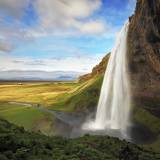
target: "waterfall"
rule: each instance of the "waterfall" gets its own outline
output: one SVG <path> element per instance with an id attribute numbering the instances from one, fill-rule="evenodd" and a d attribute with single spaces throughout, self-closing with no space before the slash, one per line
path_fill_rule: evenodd
<path id="1" fill-rule="evenodd" d="M 130 122 L 130 89 L 129 80 L 127 72 L 127 61 L 126 63 L 127 55 L 127 39 L 129 22 L 127 22 L 123 27 L 118 36 L 114 47 L 112 52 L 111 53 L 109 61 L 106 70 L 102 86 L 98 105 L 95 120 L 90 121 L 83 124 L 82 128 L 88 130 L 118 130 L 123 134 L 127 134 L 126 132 L 128 126 Z"/>

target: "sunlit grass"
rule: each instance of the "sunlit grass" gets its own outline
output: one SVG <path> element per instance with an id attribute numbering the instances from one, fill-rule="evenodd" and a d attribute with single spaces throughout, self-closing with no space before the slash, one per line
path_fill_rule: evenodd
<path id="1" fill-rule="evenodd" d="M 17 84 L 5 85 L 0 85 L 0 101 L 15 101 L 19 102 L 36 103 L 40 104 L 46 107 L 57 102 L 57 100 L 62 99 L 66 96 L 65 95 L 75 92 L 81 85 L 81 84 L 72 82 L 68 83 L 70 82 L 64 83 L 66 82 L 56 82 L 40 83 L 36 82 L 38 83 L 25 83 L 21 85 Z"/>
<path id="2" fill-rule="evenodd" d="M 17 84 L 12 84 L 8 85 L 4 84 L 0 85 L 0 117 L 1 117 L 15 124 L 23 127 L 28 130 L 36 130 L 40 129 L 43 132 L 47 133 L 52 132 L 51 125 L 53 130 L 54 122 L 54 116 L 43 112 L 39 110 L 33 106 L 26 106 L 19 104 L 9 104 L 9 102 L 18 102 L 36 104 L 40 104 L 41 107 L 45 107 L 49 109 L 65 111 L 72 111 L 76 108 L 78 103 L 83 99 L 83 103 L 86 103 L 86 108 L 87 106 L 89 93 L 86 91 L 96 85 L 96 79 L 92 79 L 84 83 L 72 82 L 52 82 L 42 83 L 36 82 L 38 83 L 25 83 L 21 85 Z M 91 97 L 91 101 L 96 100 L 94 97 Z"/>
<path id="3" fill-rule="evenodd" d="M 12 104 L 8 102 L 18 102 L 36 104 L 40 104 L 42 108 L 43 107 L 46 107 L 50 109 L 54 109 L 61 110 L 65 111 L 69 107 L 65 105 L 65 103 L 69 98 L 77 94 L 90 83 L 65 82 L 56 82 L 38 83 L 40 82 L 32 83 L 28 83 L 28 82 L 21 85 L 15 83 L 5 84 L 1 84 L 0 87 L 0 117 L 5 119 L 19 126 L 23 126 L 25 129 L 30 130 L 40 130 L 44 133 L 48 134 L 53 131 L 54 122 L 54 118 L 51 114 L 43 112 L 39 110 L 33 106 L 26 106 L 19 104 Z"/>

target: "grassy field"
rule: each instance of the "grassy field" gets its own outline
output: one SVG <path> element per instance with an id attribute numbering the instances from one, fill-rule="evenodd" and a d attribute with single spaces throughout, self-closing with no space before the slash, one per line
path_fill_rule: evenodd
<path id="1" fill-rule="evenodd" d="M 52 134 L 54 126 L 54 117 L 48 113 L 45 113 L 32 106 L 27 106 L 17 103 L 9 103 L 12 102 L 20 102 L 25 103 L 38 104 L 49 109 L 54 109 L 58 110 L 69 111 L 74 110 L 74 97 L 81 95 L 82 91 L 93 83 L 93 79 L 85 83 L 69 82 L 35 82 L 15 83 L 17 82 L 1 83 L 0 86 L 0 117 L 6 119 L 11 122 L 17 125 L 22 126 L 26 129 L 29 130 L 35 131 L 39 130 L 44 133 L 48 134 Z M 72 104 L 68 103 L 66 103 L 73 99 L 73 103 Z"/>
<path id="2" fill-rule="evenodd" d="M 0 86 L 0 102 L 9 102 L 13 101 L 18 102 L 22 102 L 35 104 L 39 104 L 44 107 L 47 107 L 51 109 L 64 110 L 70 110 L 64 106 L 65 102 L 72 98 L 73 96 L 78 95 L 86 88 L 94 83 L 95 79 L 90 79 L 92 80 L 83 83 L 73 82 L 34 82 L 36 83 L 31 82 L 27 82 L 20 84 L 14 82 L 12 83 L 1 83 Z M 68 108 L 73 108 L 73 106 L 72 106 Z"/>
<path id="3" fill-rule="evenodd" d="M 13 104 L 7 103 L 12 101 L 17 102 L 22 102 L 39 104 L 49 109 L 64 111 L 71 112 L 78 112 L 85 111 L 90 112 L 90 108 L 95 108 L 97 104 L 99 96 L 101 86 L 103 78 L 103 76 L 98 76 L 95 78 L 93 78 L 88 81 L 82 83 L 74 82 L 38 82 L 32 83 L 26 82 L 22 84 L 12 83 L 0 83 L 0 118 L 3 118 L 19 126 L 23 126 L 26 130 L 36 131 L 40 130 L 43 133 L 50 135 L 54 135 L 55 125 L 55 117 L 48 113 L 43 112 L 39 110 L 33 106 L 28 106 L 17 104 L 11 103 Z M 142 146 L 148 149 L 153 148 L 151 149 L 159 153 L 160 143 L 160 122 L 159 118 L 155 116 L 146 110 L 145 107 L 139 106 L 134 106 L 133 113 L 133 119 L 144 126 L 148 129 L 156 136 L 156 140 L 153 143 L 144 145 Z"/>
<path id="4" fill-rule="evenodd" d="M 31 82 L 20 84 L 13 82 L 15 83 L 11 83 L 7 84 L 5 83 L 0 85 L 0 102 L 9 101 L 23 102 L 32 103 L 36 103 L 46 107 L 51 105 L 55 103 L 61 99 L 65 98 L 66 96 L 67 95 L 77 90 L 80 85 L 79 83 L 69 82 L 68 83 L 62 82 L 34 82 L 36 83 Z"/>
<path id="5" fill-rule="evenodd" d="M 19 126 L 23 126 L 26 130 L 39 131 L 39 130 L 44 133 L 47 134 L 51 132 L 51 126 L 53 122 L 52 117 L 50 114 L 46 113 L 36 109 L 30 106 L 26 106 L 14 104 L 4 103 L 0 103 L 0 118 L 2 118 L 7 120 Z"/>

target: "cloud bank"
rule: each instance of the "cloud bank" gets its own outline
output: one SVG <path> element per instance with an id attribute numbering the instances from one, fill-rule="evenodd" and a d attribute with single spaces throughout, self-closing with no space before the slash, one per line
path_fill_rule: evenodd
<path id="1" fill-rule="evenodd" d="M 9 39 L 14 39 L 18 37 L 23 37 L 24 39 L 29 37 L 36 38 L 41 35 L 46 36 L 52 33 L 59 33 L 64 34 L 68 33 L 73 34 L 71 33 L 83 34 L 88 35 L 86 34 L 92 35 L 101 34 L 105 32 L 107 27 L 105 21 L 101 17 L 93 18 L 93 15 L 101 8 L 102 2 L 101 0 L 33 0 L 0 0 L 0 35 L 5 37 L 6 44 Z M 32 26 L 24 27 L 24 23 L 26 23 L 25 16 L 33 17 L 32 13 L 27 11 L 32 8 L 32 12 L 34 12 L 36 16 L 36 19 L 34 19 L 36 25 Z M 5 51 L 1 45 L 5 44 L 0 42 L 0 46 L 1 44 L 0 50 Z"/>
<path id="2" fill-rule="evenodd" d="M 92 19 L 92 15 L 99 9 L 100 9 L 102 3 L 101 0 L 53 0 L 36 0 L 34 4 L 34 6 L 38 14 L 39 20 L 43 28 L 56 29 L 61 29 L 76 30 L 83 33 L 88 34 L 96 34 L 105 32 L 105 22 L 101 20 L 97 19 Z"/>
<path id="3" fill-rule="evenodd" d="M 132 8 L 135 0 L 126 0 L 122 6 L 127 10 L 118 10 L 117 4 L 121 1 L 117 0 L 113 0 L 111 3 L 109 0 L 102 1 L 104 0 L 0 0 L 0 70 L 10 70 L 14 69 L 16 70 L 20 68 L 26 70 L 66 70 L 68 71 L 73 69 L 82 72 L 87 72 L 91 71 L 92 67 L 97 64 L 100 58 L 97 58 L 96 54 L 110 50 L 116 34 L 120 27 L 123 20 Z M 115 5 L 112 9 L 111 4 Z M 56 58 L 47 58 L 49 57 L 58 57 Z M 111 23 L 116 20 L 115 24 Z M 51 43 L 51 47 L 47 45 Z M 114 17 L 118 15 L 119 18 Z M 121 21 L 118 19 L 122 17 Z M 77 55 L 84 55 L 78 57 Z"/>
<path id="4" fill-rule="evenodd" d="M 62 59 L 52 58 L 39 58 L 35 59 L 27 57 L 17 57 L 1 55 L 0 58 L 1 61 L 0 68 L 1 71 L 16 70 L 28 70 L 32 71 L 33 70 L 52 71 L 73 71 L 82 72 L 86 73 L 91 71 L 93 67 L 97 64 L 97 62 L 101 60 L 101 58 L 105 55 L 101 54 L 100 54 L 93 57 L 80 56 L 74 57 L 67 57 Z"/>

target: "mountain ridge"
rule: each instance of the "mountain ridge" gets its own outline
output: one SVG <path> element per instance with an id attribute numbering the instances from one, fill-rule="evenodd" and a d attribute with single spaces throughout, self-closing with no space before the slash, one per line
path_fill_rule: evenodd
<path id="1" fill-rule="evenodd" d="M 9 70 L 7 71 L 0 71 L 0 80 L 63 80 L 61 81 L 66 80 L 77 80 L 80 75 L 84 74 L 84 73 L 72 71 L 48 71 L 32 70 Z"/>

